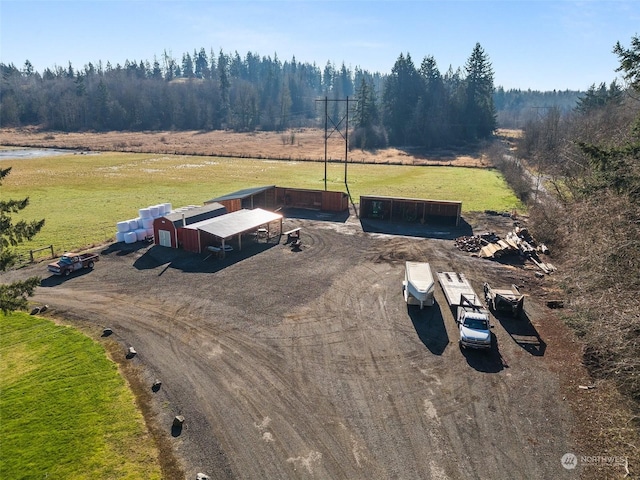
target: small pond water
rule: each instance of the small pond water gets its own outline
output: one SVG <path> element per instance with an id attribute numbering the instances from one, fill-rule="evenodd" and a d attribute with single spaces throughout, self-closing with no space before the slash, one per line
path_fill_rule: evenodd
<path id="1" fill-rule="evenodd" d="M 87 152 L 74 150 L 56 149 L 19 148 L 3 149 L 0 146 L 0 161 L 10 159 L 12 160 L 17 159 L 23 159 L 36 158 L 69 154 L 87 154 Z"/>

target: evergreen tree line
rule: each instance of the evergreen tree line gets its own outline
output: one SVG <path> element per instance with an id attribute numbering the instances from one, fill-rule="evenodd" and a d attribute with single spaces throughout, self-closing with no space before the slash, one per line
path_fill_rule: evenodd
<path id="1" fill-rule="evenodd" d="M 72 65 L 36 72 L 28 59 L 22 68 L 0 63 L 0 127 L 38 125 L 46 129 L 63 131 L 158 130 L 205 130 L 228 129 L 240 132 L 260 130 L 270 131 L 324 125 L 324 107 L 318 100 L 351 98 L 349 118 L 353 146 L 361 148 L 408 145 L 430 147 L 465 143 L 490 136 L 497 125 L 496 97 L 502 106 L 508 106 L 514 97 L 535 97 L 536 92 L 494 90 L 492 64 L 480 45 L 476 44 L 466 64 L 454 71 L 451 67 L 442 75 L 432 57 L 425 57 L 418 69 L 408 54 L 400 54 L 389 76 L 368 72 L 357 67 L 353 70 L 343 65 L 339 68 L 328 62 L 322 70 L 315 64 L 297 62 L 295 58 L 282 62 L 277 57 L 263 56 L 250 52 L 245 55 L 201 51 L 183 54 L 180 62 L 165 51 L 160 60 L 146 61 L 127 61 L 122 65 L 88 63 L 83 69 L 75 69 Z M 329 102 L 329 118 L 339 119 L 344 116 L 345 102 Z M 571 95 L 558 96 L 553 101 L 565 100 Z"/>

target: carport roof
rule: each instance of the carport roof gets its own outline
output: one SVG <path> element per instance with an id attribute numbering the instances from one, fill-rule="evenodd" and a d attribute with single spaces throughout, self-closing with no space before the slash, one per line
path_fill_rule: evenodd
<path id="1" fill-rule="evenodd" d="M 363 195 L 359 198 L 362 200 L 390 200 L 402 202 L 404 201 L 409 202 L 419 202 L 434 203 L 450 205 L 461 205 L 462 201 L 445 200 L 425 199 L 405 197 L 378 196 Z"/>
<path id="2" fill-rule="evenodd" d="M 218 215 L 224 212 L 226 208 L 224 205 L 217 203 L 211 203 L 201 206 L 183 207 L 183 208 L 174 210 L 164 216 L 167 220 L 179 224 L 176 226 L 182 226 L 182 219 L 193 219 L 197 217 L 202 216 L 211 218 L 217 214 Z"/>
<path id="3" fill-rule="evenodd" d="M 205 203 L 218 202 L 226 200 L 242 199 L 253 196 L 268 190 L 275 188 L 275 185 L 266 186 L 249 188 L 230 193 L 225 195 L 214 199 L 209 200 Z"/>
<path id="4" fill-rule="evenodd" d="M 283 215 L 258 208 L 250 210 L 243 209 L 208 220 L 188 225 L 184 228 L 197 229 L 203 231 L 222 239 L 226 239 L 238 234 L 256 229 L 263 225 L 283 218 Z"/>

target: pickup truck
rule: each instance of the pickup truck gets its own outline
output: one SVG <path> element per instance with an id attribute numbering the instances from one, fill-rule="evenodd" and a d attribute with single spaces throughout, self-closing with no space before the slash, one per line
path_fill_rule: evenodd
<path id="1" fill-rule="evenodd" d="M 489 313 L 481 304 L 470 283 L 463 274 L 455 272 L 438 272 L 437 275 L 447 301 L 453 312 L 459 329 L 459 342 L 462 347 L 482 349 L 490 349 L 492 345 L 491 325 L 489 319 Z"/>
<path id="2" fill-rule="evenodd" d="M 463 347 L 482 349 L 487 349 L 491 348 L 491 326 L 489 321 L 489 317 L 486 311 L 473 305 L 460 305 L 457 309 L 457 315 L 456 319 L 459 329 L 459 344 Z"/>
<path id="3" fill-rule="evenodd" d="M 55 275 L 61 275 L 68 276 L 73 272 L 85 268 L 92 269 L 94 265 L 99 259 L 99 255 L 91 253 L 73 254 L 66 253 L 58 261 L 48 264 L 48 270 Z"/>

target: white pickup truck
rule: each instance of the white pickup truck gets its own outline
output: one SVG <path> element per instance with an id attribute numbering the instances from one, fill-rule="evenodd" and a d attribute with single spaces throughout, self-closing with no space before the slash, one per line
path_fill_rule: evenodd
<path id="1" fill-rule="evenodd" d="M 453 272 L 438 272 L 437 276 L 449 305 L 454 313 L 459 330 L 459 342 L 462 347 L 485 349 L 490 349 L 492 344 L 491 325 L 489 319 L 489 313 L 483 306 L 464 274 Z"/>

